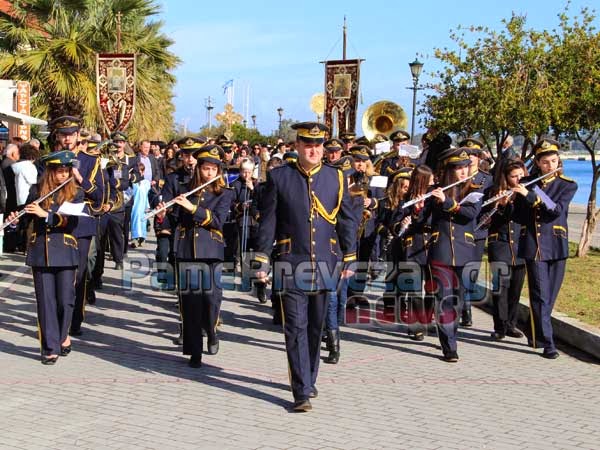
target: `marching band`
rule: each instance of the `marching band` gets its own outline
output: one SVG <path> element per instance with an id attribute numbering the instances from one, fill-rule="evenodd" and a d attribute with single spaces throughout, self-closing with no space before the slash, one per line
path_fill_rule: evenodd
<path id="1" fill-rule="evenodd" d="M 32 229 L 27 247 L 27 264 L 32 267 L 37 305 L 42 363 L 49 366 L 72 351 L 70 336 L 81 336 L 86 304 L 95 302 L 94 290 L 101 289 L 105 254 L 110 253 L 117 269 L 123 271 L 131 228 L 153 226 L 157 241 L 156 255 L 160 288 L 176 290 L 181 320 L 178 340 L 191 368 L 201 367 L 203 351 L 213 356 L 219 352 L 218 324 L 222 298 L 222 270 L 238 271 L 253 283 L 259 303 L 267 303 L 267 287 L 270 283 L 274 323 L 282 323 L 295 411 L 309 411 L 318 392 L 316 387 L 322 339 L 327 343 L 326 363 L 335 364 L 340 360 L 340 326 L 345 323 L 347 309 L 369 307 L 369 287 L 384 273 L 384 308 L 394 308 L 412 340 L 422 341 L 430 328 L 437 330 L 444 362 L 458 362 L 457 330 L 472 325 L 471 305 L 487 298 L 480 269 L 486 249 L 492 277 L 491 292 L 494 326 L 492 340 L 526 336 L 531 347 L 543 349 L 542 356 L 551 360 L 557 357 L 550 316 L 564 277 L 568 248 L 567 212 L 578 185 L 561 173 L 560 143 L 544 137 L 535 144 L 531 175 L 520 158 L 501 158 L 489 174 L 484 168 L 484 143 L 470 136 L 454 147 L 446 134 L 427 134 L 423 140 L 428 150 L 418 157 L 405 151 L 411 135 L 400 129 L 386 137 L 392 146 L 390 151 L 376 158 L 373 142 L 350 133 L 328 140 L 329 128 L 313 121 L 294 124 L 298 139 L 281 147 L 287 153 L 253 151 L 223 138 L 212 144 L 204 138 L 185 137 L 167 148 L 174 156 L 162 167 L 146 149 L 134 157 L 125 154 L 127 136 L 119 131 L 102 143 L 99 136 L 82 137 L 80 119 L 66 115 L 50 122 L 53 152 L 39 160 L 40 176 L 21 212 L 11 212 L 3 228 L 13 229 L 20 220 Z M 531 320 L 518 330 L 517 308 L 526 276 L 528 281 Z M 141 195 L 154 212 L 135 210 Z M 65 204 L 81 205 L 81 214 L 74 214 Z"/>

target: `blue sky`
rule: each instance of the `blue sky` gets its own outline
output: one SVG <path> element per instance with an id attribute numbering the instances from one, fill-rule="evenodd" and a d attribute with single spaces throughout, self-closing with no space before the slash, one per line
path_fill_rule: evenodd
<path id="1" fill-rule="evenodd" d="M 449 38 L 450 31 L 460 25 L 485 25 L 499 30 L 502 18 L 508 18 L 514 12 L 527 15 L 528 26 L 538 29 L 551 29 L 558 24 L 557 14 L 565 8 L 566 0 L 443 1 L 423 0 L 415 2 L 397 1 L 303 1 L 299 2 L 231 0 L 224 2 L 212 2 L 188 0 L 158 0 L 162 7 L 161 19 L 165 22 L 164 31 L 176 42 L 171 49 L 184 61 L 174 73 L 177 77 L 175 118 L 177 123 L 187 123 L 189 130 L 196 131 L 207 123 L 205 100 L 209 96 L 214 99 L 214 113 L 222 111 L 226 100 L 222 87 L 227 80 L 235 79 L 235 110 L 243 114 L 248 85 L 250 90 L 249 115 L 256 114 L 257 129 L 268 135 L 278 126 L 277 107 L 284 108 L 284 117 L 296 120 L 315 120 L 308 104 L 312 95 L 323 91 L 324 67 L 318 62 L 328 59 L 342 59 L 342 17 L 347 16 L 348 39 L 347 58 L 365 58 L 361 68 L 361 86 L 362 102 L 358 108 L 357 133 L 362 134 L 360 119 L 365 108 L 374 102 L 385 99 L 399 103 L 410 117 L 412 104 L 411 77 L 408 64 L 418 55 L 424 66 L 423 83 L 429 79 L 428 72 L 440 67 L 433 56 L 434 49 L 454 45 Z M 583 6 L 593 6 L 594 2 L 573 0 L 570 9 L 574 15 Z"/>

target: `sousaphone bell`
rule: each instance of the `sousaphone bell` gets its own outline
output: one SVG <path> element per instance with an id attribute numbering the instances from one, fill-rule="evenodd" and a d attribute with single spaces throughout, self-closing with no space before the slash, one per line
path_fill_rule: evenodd
<path id="1" fill-rule="evenodd" d="M 372 104 L 364 112 L 362 118 L 362 127 L 364 135 L 371 141 L 378 134 L 382 134 L 388 137 L 397 130 L 406 129 L 408 123 L 407 116 L 401 106 L 393 102 L 383 100 Z"/>

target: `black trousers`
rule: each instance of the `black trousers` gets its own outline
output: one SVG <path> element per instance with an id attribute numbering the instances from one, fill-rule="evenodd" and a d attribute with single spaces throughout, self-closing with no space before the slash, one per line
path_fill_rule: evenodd
<path id="1" fill-rule="evenodd" d="M 101 216 L 99 220 L 98 234 L 96 238 L 96 258 L 94 268 L 92 272 L 92 278 L 95 282 L 101 280 L 104 271 L 106 251 L 110 243 L 110 251 L 115 263 L 123 263 L 123 242 L 124 236 L 123 232 L 124 212 L 120 213 L 108 213 Z"/>
<path id="2" fill-rule="evenodd" d="M 95 282 L 101 279 L 104 270 L 105 254 L 104 250 L 107 243 L 107 234 L 109 215 L 104 213 L 100 218 L 99 216 L 98 233 L 95 239 L 95 247 L 92 251 L 93 253 L 95 249 L 95 262 L 91 271 L 91 279 Z"/>
<path id="3" fill-rule="evenodd" d="M 427 294 L 426 289 L 423 289 L 423 285 L 416 285 L 413 290 L 397 288 L 401 314 L 401 318 L 407 325 L 410 333 L 424 332 L 432 321 L 434 313 L 434 300 L 432 296 Z M 429 265 L 420 265 L 421 276 L 420 280 L 426 287 L 431 281 L 431 270 Z M 402 276 L 401 272 L 398 276 Z"/>
<path id="4" fill-rule="evenodd" d="M 493 283 L 492 300 L 493 312 L 494 332 L 505 335 L 508 330 L 516 328 L 517 322 L 518 305 L 525 278 L 526 270 L 525 265 L 509 266 L 510 270 L 510 274 L 503 274 L 498 270 L 494 270 L 494 262 L 492 262 Z"/>
<path id="5" fill-rule="evenodd" d="M 232 262 L 234 263 L 239 261 L 238 248 L 239 248 L 238 241 L 238 227 L 236 222 L 226 222 L 223 226 L 223 232 L 225 244 L 224 254 L 224 258 L 225 262 Z"/>
<path id="6" fill-rule="evenodd" d="M 161 265 L 165 263 L 174 264 L 175 256 L 173 246 L 174 242 L 174 238 L 173 234 L 160 233 L 156 235 L 157 241 L 157 247 L 155 256 L 156 260 L 156 263 L 161 263 Z M 156 272 L 164 274 L 167 271 L 163 268 L 158 268 Z M 160 281 L 168 281 L 168 277 L 164 277 L 159 276 L 158 279 Z"/>
<path id="7" fill-rule="evenodd" d="M 372 233 L 369 237 L 362 237 L 359 242 L 358 257 L 358 263 L 354 276 L 350 278 L 348 285 L 348 299 L 356 295 L 361 295 L 365 290 L 367 282 L 371 257 L 376 243 L 377 235 L 376 233 Z"/>
<path id="8" fill-rule="evenodd" d="M 444 355 L 457 351 L 457 337 L 458 323 L 462 307 L 464 295 L 464 286 L 462 278 L 463 267 L 439 265 L 431 265 L 431 270 L 432 280 L 427 290 L 435 295 L 435 312 L 437 331 L 440 342 Z"/>
<path id="9" fill-rule="evenodd" d="M 183 355 L 201 356 L 203 349 L 203 342 L 202 329 L 206 330 L 209 344 L 216 342 L 216 328 L 222 300 L 222 288 L 220 283 L 222 267 L 222 261 L 207 260 L 203 261 L 178 261 L 178 268 L 179 273 L 178 284 L 182 322 L 183 346 Z"/>
<path id="10" fill-rule="evenodd" d="M 90 245 L 93 237 L 80 237 L 78 240 L 79 262 L 76 273 L 75 284 L 75 303 L 72 316 L 71 325 L 71 330 L 79 330 L 84 319 L 86 299 L 91 287 L 88 287 L 89 282 L 88 277 L 88 254 L 90 250 Z"/>
<path id="11" fill-rule="evenodd" d="M 125 230 L 124 226 L 125 218 L 125 211 L 118 212 L 111 212 L 108 214 L 107 231 L 107 239 L 110 245 L 110 250 L 114 263 L 122 263 L 123 259 L 125 243 Z M 102 245 L 105 250 L 107 245 Z"/>
<path id="12" fill-rule="evenodd" d="M 36 299 L 41 349 L 41 354 L 44 356 L 60 354 L 61 345 L 67 337 L 71 321 L 75 299 L 75 267 L 56 267 L 52 268 L 42 267 L 32 267 Z"/>
<path id="13" fill-rule="evenodd" d="M 123 255 L 127 255 L 130 232 L 131 215 L 132 209 L 132 204 L 129 204 L 129 206 L 125 206 L 124 222 L 123 226 L 124 232 L 123 251 Z"/>
<path id="14" fill-rule="evenodd" d="M 295 400 L 304 400 L 309 398 L 312 388 L 316 383 L 319 368 L 321 337 L 327 310 L 327 291 L 308 293 L 298 289 L 287 289 L 282 292 L 281 298 L 283 309 L 283 317 L 285 342 L 290 374 L 292 391 Z"/>
<path id="15" fill-rule="evenodd" d="M 531 319 L 527 324 L 524 331 L 529 338 L 535 337 L 535 345 L 539 348 L 543 348 L 547 351 L 555 351 L 556 349 L 553 337 L 553 330 L 551 320 L 551 314 L 559 292 L 564 277 L 566 265 L 566 259 L 561 260 L 543 261 L 534 261 L 528 260 L 526 263 L 528 280 L 529 294 L 533 324 L 533 331 L 531 328 Z"/>

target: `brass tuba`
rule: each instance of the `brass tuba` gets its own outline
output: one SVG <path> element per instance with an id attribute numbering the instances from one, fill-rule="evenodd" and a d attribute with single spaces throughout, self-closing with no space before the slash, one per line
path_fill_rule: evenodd
<path id="1" fill-rule="evenodd" d="M 362 118 L 362 128 L 365 136 L 370 142 L 374 138 L 376 134 L 382 134 L 388 137 L 397 130 L 406 129 L 408 123 L 406 114 L 402 107 L 393 102 L 384 100 L 371 104 L 364 112 Z"/>

